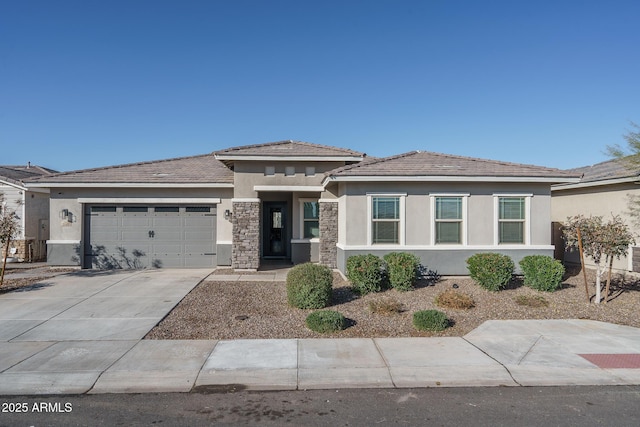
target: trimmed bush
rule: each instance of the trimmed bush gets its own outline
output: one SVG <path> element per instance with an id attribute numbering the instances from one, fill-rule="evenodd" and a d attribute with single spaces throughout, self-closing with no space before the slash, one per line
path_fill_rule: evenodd
<path id="1" fill-rule="evenodd" d="M 321 333 L 334 332 L 346 329 L 346 319 L 342 314 L 336 311 L 328 310 L 320 310 L 312 313 L 308 315 L 305 322 L 308 328 L 315 332 Z"/>
<path id="2" fill-rule="evenodd" d="M 420 264 L 420 259 L 416 256 L 410 253 L 402 252 L 393 252 L 385 255 L 383 258 L 386 264 L 387 276 L 391 287 L 401 291 L 407 291 L 412 289 L 417 279 L 417 275 Z"/>
<path id="3" fill-rule="evenodd" d="M 471 278 L 478 284 L 484 288 L 491 291 L 497 291 L 505 287 L 512 278 L 515 266 L 510 257 L 506 255 L 495 253 L 479 253 L 469 257 L 466 261 L 468 270 Z"/>
<path id="4" fill-rule="evenodd" d="M 417 330 L 436 331 L 441 331 L 445 329 L 449 326 L 449 321 L 447 318 L 445 313 L 437 310 L 421 310 L 423 311 L 418 311 L 413 314 L 413 325 Z"/>
<path id="5" fill-rule="evenodd" d="M 331 300 L 333 276 L 331 269 L 322 265 L 310 263 L 306 263 L 293 266 L 287 275 L 286 285 L 287 291 L 287 299 L 290 306 L 303 309 L 318 308 L 323 308 L 327 306 Z"/>
<path id="6" fill-rule="evenodd" d="M 361 295 L 364 295 L 371 292 L 379 292 L 383 289 L 384 277 L 384 261 L 371 253 L 366 255 L 355 255 L 348 258 L 346 263 L 347 277 L 351 284 L 353 291 Z"/>
<path id="7" fill-rule="evenodd" d="M 435 301 L 436 304 L 441 307 L 456 309 L 469 309 L 474 307 L 475 303 L 472 297 L 465 293 L 453 289 L 449 289 L 442 292 L 436 296 Z"/>
<path id="8" fill-rule="evenodd" d="M 539 255 L 530 255 L 523 258 L 519 263 L 524 275 L 524 284 L 534 289 L 541 291 L 552 292 L 560 288 L 565 269 L 561 262 L 549 256 Z"/>

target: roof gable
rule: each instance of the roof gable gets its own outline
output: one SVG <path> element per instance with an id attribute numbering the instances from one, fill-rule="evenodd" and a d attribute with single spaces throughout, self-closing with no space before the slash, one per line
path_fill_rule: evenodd
<path id="1" fill-rule="evenodd" d="M 29 180 L 30 184 L 117 184 L 176 184 L 180 185 L 197 184 L 233 184 L 233 172 L 222 163 L 215 159 L 212 154 L 203 155 L 129 164 L 67 172 Z"/>
<path id="2" fill-rule="evenodd" d="M 56 171 L 38 166 L 33 165 L 29 165 L 23 166 L 18 166 L 0 165 L 0 180 L 16 185 L 23 185 L 23 182 L 28 179 L 56 173 Z"/>
<path id="3" fill-rule="evenodd" d="M 252 160 L 280 158 L 294 160 L 314 160 L 323 159 L 341 161 L 360 161 L 366 154 L 351 150 L 299 141 L 288 140 L 261 144 L 249 145 L 229 148 L 224 150 L 217 151 L 213 153 L 217 159 L 224 160 Z"/>
<path id="4" fill-rule="evenodd" d="M 570 169 L 569 171 L 583 175 L 582 176 L 581 182 L 590 182 L 613 179 L 627 178 L 636 177 L 640 175 L 639 171 L 634 171 L 623 162 L 617 159 L 613 159 L 592 165 Z"/>
<path id="5" fill-rule="evenodd" d="M 330 178 L 336 179 L 354 177 L 376 177 L 387 178 L 391 177 L 414 178 L 440 177 L 473 178 L 500 178 L 517 180 L 519 178 L 559 178 L 560 181 L 577 179 L 580 175 L 569 171 L 532 165 L 506 162 L 422 151 L 414 151 L 406 153 L 347 166 L 332 171 L 327 174 Z"/>

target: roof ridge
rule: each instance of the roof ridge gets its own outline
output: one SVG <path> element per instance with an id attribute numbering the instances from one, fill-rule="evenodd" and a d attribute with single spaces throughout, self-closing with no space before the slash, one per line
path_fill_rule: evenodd
<path id="1" fill-rule="evenodd" d="M 274 146 L 288 144 L 300 144 L 312 147 L 326 149 L 337 150 L 352 154 L 356 154 L 364 156 L 365 153 L 360 152 L 346 148 L 327 145 L 320 144 L 297 140 L 290 140 L 286 140 L 246 145 L 231 147 L 225 149 L 214 151 L 212 154 L 228 153 L 233 151 L 237 151 L 255 148 Z"/>
<path id="2" fill-rule="evenodd" d="M 160 164 L 172 161 L 203 157 L 213 156 L 211 152 L 208 154 L 204 154 L 189 156 L 185 156 L 166 159 L 155 160 L 138 162 L 107 166 L 84 169 L 80 169 L 68 171 L 63 172 L 53 173 L 49 175 L 44 175 L 36 177 L 29 180 L 38 180 L 41 178 L 45 179 L 52 178 L 80 173 L 90 172 L 113 169 L 119 169 L 127 167 L 138 166 L 152 164 L 156 163 Z"/>

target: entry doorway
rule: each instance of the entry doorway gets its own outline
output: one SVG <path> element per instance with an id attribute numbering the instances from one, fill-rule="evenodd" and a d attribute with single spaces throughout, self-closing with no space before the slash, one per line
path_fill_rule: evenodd
<path id="1" fill-rule="evenodd" d="M 263 207 L 263 258 L 278 258 L 282 259 L 287 257 L 288 242 L 287 233 L 287 217 L 288 207 L 286 202 L 264 202 Z"/>

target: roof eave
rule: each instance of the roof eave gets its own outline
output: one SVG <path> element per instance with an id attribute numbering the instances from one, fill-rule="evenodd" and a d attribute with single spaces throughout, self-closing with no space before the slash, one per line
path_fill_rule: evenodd
<path id="1" fill-rule="evenodd" d="M 25 191 L 28 189 L 23 184 L 14 180 L 9 179 L 5 178 L 0 178 L 0 183 L 8 185 L 14 187 L 23 191 Z"/>
<path id="2" fill-rule="evenodd" d="M 29 183 L 27 187 L 42 188 L 234 188 L 234 183 L 125 183 L 103 182 L 90 183 L 84 182 L 75 183 L 69 182 L 39 182 L 37 183 Z"/>
<path id="3" fill-rule="evenodd" d="M 543 177 L 527 176 L 466 176 L 462 175 L 448 176 L 414 176 L 394 175 L 390 176 L 376 175 L 363 176 L 327 176 L 322 183 L 326 186 L 330 182 L 364 182 L 368 181 L 377 182 L 383 181 L 388 182 L 526 182 L 549 183 L 575 183 L 579 182 L 580 178 L 574 177 L 559 177 L 547 176 Z"/>
<path id="4" fill-rule="evenodd" d="M 636 176 L 631 177 L 617 178 L 611 179 L 607 179 L 592 181 L 572 183 L 560 183 L 552 186 L 551 191 L 559 191 L 564 190 L 585 188 L 594 187 L 613 185 L 627 183 L 640 183 L 640 177 Z"/>

